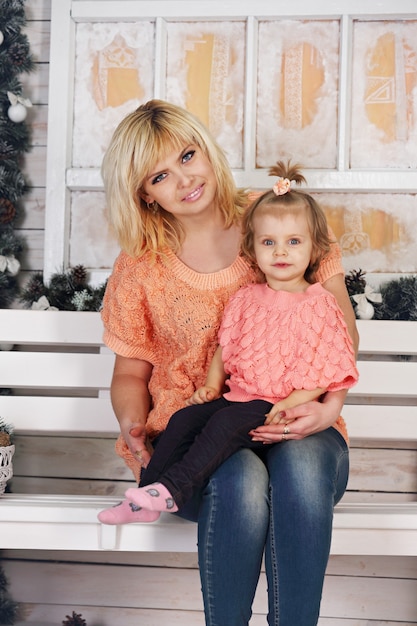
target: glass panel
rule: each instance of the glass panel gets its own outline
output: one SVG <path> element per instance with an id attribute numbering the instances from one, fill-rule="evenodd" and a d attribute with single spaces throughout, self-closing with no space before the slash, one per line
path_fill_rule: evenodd
<path id="1" fill-rule="evenodd" d="M 71 226 L 69 252 L 69 265 L 74 266 L 80 264 L 87 268 L 100 269 L 110 269 L 119 251 L 118 245 L 110 231 L 109 224 L 106 217 L 106 206 L 104 192 L 82 192 L 71 192 Z"/>
<path id="2" fill-rule="evenodd" d="M 244 106 L 245 34 L 245 22 L 224 22 L 176 22 L 167 24 L 168 41 L 167 48 L 167 84 L 166 91 L 168 100 L 184 107 L 195 114 L 206 124 L 226 153 L 233 169 L 242 167 L 243 116 Z"/>
<path id="3" fill-rule="evenodd" d="M 325 211 L 330 225 L 341 246 L 345 270 L 362 269 L 367 272 L 401 273 L 416 272 L 417 244 L 415 234 L 417 230 L 417 196 L 410 194 L 387 194 L 360 193 L 356 194 L 332 193 L 313 194 Z"/>
<path id="4" fill-rule="evenodd" d="M 353 58 L 351 156 L 351 168 L 413 168 L 417 167 L 417 30 L 417 21 L 388 22 L 358 22 L 354 23 Z"/>
<path id="5" fill-rule="evenodd" d="M 77 23 L 74 93 L 73 167 L 99 167 L 113 131 L 121 119 L 139 105 L 153 96 L 154 69 L 154 24 L 149 22 L 135 23 Z"/>
<path id="6" fill-rule="evenodd" d="M 316 168 L 335 168 L 337 157 L 337 115 L 339 63 L 339 21 L 305 21 L 283 20 L 259 22 L 259 34 L 257 104 L 257 167 L 269 167 L 279 158 L 291 158 L 305 167 Z"/>

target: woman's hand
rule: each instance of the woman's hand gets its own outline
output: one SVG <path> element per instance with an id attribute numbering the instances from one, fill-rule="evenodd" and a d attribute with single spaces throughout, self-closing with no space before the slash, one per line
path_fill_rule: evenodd
<path id="1" fill-rule="evenodd" d="M 131 426 L 126 434 L 122 433 L 127 445 L 132 453 L 141 465 L 146 468 L 151 458 L 150 442 L 147 438 L 144 426 L 141 424 Z"/>
<path id="2" fill-rule="evenodd" d="M 186 400 L 185 405 L 188 406 L 199 404 L 203 404 L 211 401 L 220 397 L 220 393 L 213 387 L 209 386 L 202 386 L 197 389 L 190 398 Z"/>
<path id="3" fill-rule="evenodd" d="M 310 435 L 324 430 L 333 425 L 339 416 L 341 411 L 346 394 L 346 390 L 327 393 L 323 402 L 311 401 L 286 410 L 285 415 L 281 417 L 280 422 L 275 424 L 264 424 L 249 432 L 253 441 L 258 441 L 266 443 L 274 443 L 292 439 L 302 439 Z"/>

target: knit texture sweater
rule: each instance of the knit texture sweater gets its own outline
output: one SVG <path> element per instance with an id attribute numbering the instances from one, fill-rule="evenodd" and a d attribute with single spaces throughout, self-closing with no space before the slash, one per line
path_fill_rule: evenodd
<path id="1" fill-rule="evenodd" d="M 224 394 L 228 400 L 240 402 L 259 399 L 274 403 L 287 397 L 294 390 L 313 390 L 319 388 L 335 391 L 353 386 L 358 377 L 353 346 L 343 315 L 334 296 L 318 283 L 309 286 L 304 292 L 293 293 L 272 290 L 266 283 L 245 286 L 232 296 L 225 309 L 219 333 L 219 342 L 222 347 L 222 355 L 226 373 L 230 375 L 227 384 L 231 391 Z"/>
<path id="2" fill-rule="evenodd" d="M 255 274 L 244 258 L 238 256 L 230 266 L 218 272 L 205 274 L 194 271 L 187 266 L 170 250 L 166 250 L 155 258 L 148 253 L 138 258 L 132 258 L 122 251 L 116 260 L 108 282 L 103 303 L 102 318 L 104 326 L 104 343 L 117 354 L 125 357 L 147 360 L 153 367 L 149 388 L 153 403 L 147 419 L 147 433 L 151 439 L 164 430 L 171 415 L 184 406 L 185 400 L 190 397 L 196 388 L 204 383 L 208 367 L 218 343 L 218 332 L 224 308 L 230 297 L 242 286 L 256 282 Z M 317 277 L 321 283 L 337 274 L 343 273 L 339 246 L 335 243 L 321 265 Z M 140 465 L 130 452 L 121 435 L 116 445 L 116 452 L 123 457 L 138 481 L 140 473 Z"/>

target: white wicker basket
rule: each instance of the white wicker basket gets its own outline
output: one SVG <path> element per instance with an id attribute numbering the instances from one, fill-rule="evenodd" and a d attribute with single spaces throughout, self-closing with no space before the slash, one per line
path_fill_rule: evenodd
<path id="1" fill-rule="evenodd" d="M 6 486 L 8 480 L 12 477 L 13 473 L 12 458 L 15 451 L 15 446 L 13 445 L 4 447 L 0 447 L 0 495 L 4 493 Z"/>

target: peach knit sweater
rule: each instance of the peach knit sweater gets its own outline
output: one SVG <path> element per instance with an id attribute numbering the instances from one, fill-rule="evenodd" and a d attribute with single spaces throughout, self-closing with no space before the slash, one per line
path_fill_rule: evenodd
<path id="1" fill-rule="evenodd" d="M 255 282 L 255 275 L 242 257 L 237 257 L 231 266 L 218 272 L 206 274 L 195 272 L 181 262 L 173 252 L 168 249 L 154 259 L 148 253 L 139 258 L 132 258 L 122 251 L 117 258 L 107 286 L 103 304 L 104 343 L 118 355 L 149 361 L 153 366 L 149 389 L 152 399 L 152 408 L 147 419 L 147 431 L 151 439 L 164 430 L 171 415 L 180 408 L 197 387 L 203 384 L 208 367 L 218 342 L 218 332 L 224 308 L 231 295 L 244 285 Z M 335 244 L 321 265 L 317 278 L 322 282 L 343 271 L 339 246 Z M 115 449 L 124 459 L 138 481 L 141 467 L 120 436 Z"/>

